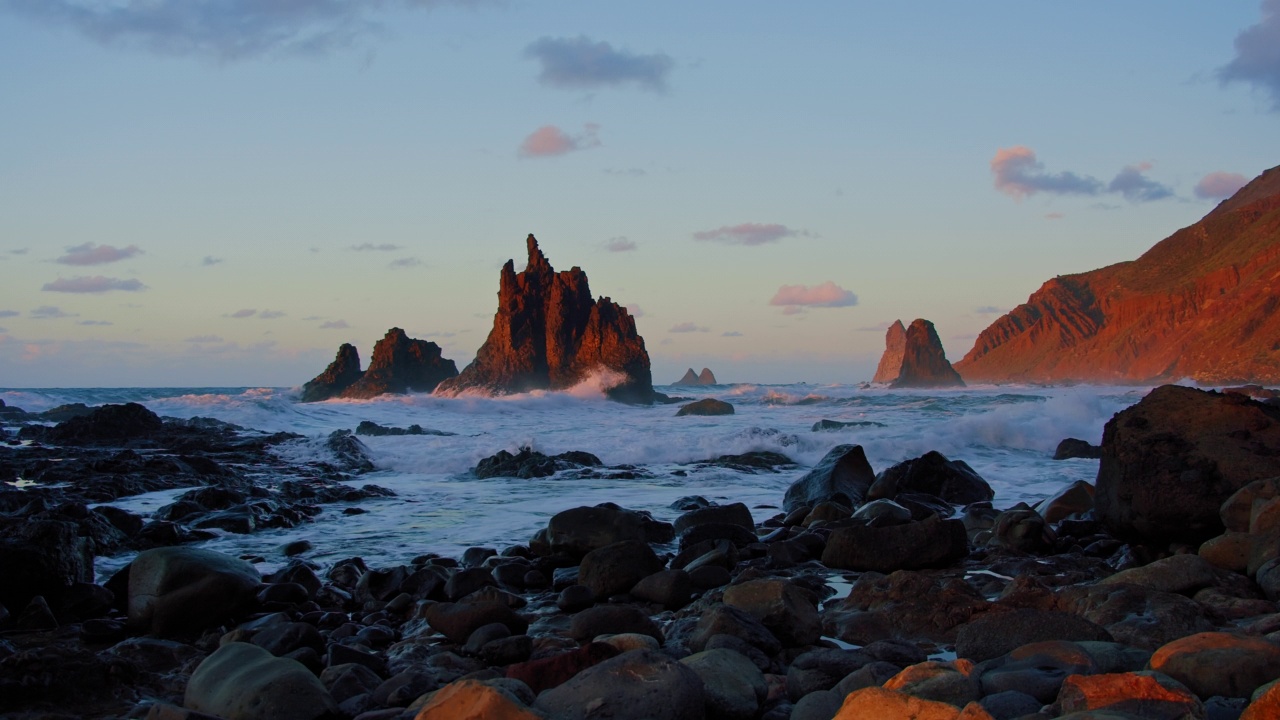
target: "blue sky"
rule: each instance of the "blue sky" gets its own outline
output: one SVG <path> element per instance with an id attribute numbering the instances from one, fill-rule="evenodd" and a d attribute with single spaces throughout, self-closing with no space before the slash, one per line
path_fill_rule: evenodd
<path id="1" fill-rule="evenodd" d="M 457 2 L 422 0 L 0 0 L 0 386 L 297 385 L 321 371 L 341 342 L 354 342 L 364 356 L 391 325 L 439 343 L 460 366 L 469 362 L 490 328 L 500 265 L 513 256 L 522 267 L 525 234 L 535 233 L 554 267 L 586 269 L 594 292 L 634 308 L 660 383 L 707 365 L 725 382 L 851 382 L 871 377 L 890 321 L 933 320 L 953 362 L 969 350 L 977 333 L 1052 277 L 1129 259 L 1206 213 L 1244 180 L 1280 163 L 1280 2 L 1059 3 Z"/>

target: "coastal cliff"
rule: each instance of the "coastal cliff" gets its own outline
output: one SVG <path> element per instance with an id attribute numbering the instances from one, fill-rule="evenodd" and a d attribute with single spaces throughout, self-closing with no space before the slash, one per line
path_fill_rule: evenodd
<path id="1" fill-rule="evenodd" d="M 1280 167 L 1264 172 L 1198 222 L 1169 236 L 1136 260 L 1049 280 L 1026 301 L 985 329 L 956 368 L 968 382 L 1039 382 L 1150 383 L 1185 378 L 1212 385 L 1244 381 L 1280 383 L 1280 211 Z"/>
<path id="2" fill-rule="evenodd" d="M 471 389 L 494 394 L 508 394 L 540 389 L 558 390 L 572 387 L 598 371 L 617 373 L 620 377 L 607 391 L 611 399 L 635 403 L 651 403 L 654 397 L 649 357 L 634 321 L 625 308 L 605 297 L 593 299 L 586 274 L 578 267 L 556 273 L 540 249 L 534 235 L 527 236 L 528 261 L 525 270 L 517 274 L 510 259 L 502 269 L 493 328 L 474 360 L 458 376 L 440 383 L 436 393 L 454 394 Z"/>

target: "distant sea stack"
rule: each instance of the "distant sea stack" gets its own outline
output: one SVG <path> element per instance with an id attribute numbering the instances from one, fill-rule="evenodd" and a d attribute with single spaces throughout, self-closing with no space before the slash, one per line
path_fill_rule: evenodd
<path id="1" fill-rule="evenodd" d="M 671 384 L 674 386 L 701 386 L 714 385 L 718 384 L 713 372 L 708 368 L 704 367 L 700 373 L 696 374 L 692 368 L 689 368 L 680 380 Z"/>
<path id="2" fill-rule="evenodd" d="M 965 383 L 947 360 L 940 340 L 932 323 L 923 319 L 916 319 L 905 329 L 900 319 L 891 325 L 886 334 L 886 349 L 878 366 L 874 382 L 888 383 L 891 388 L 925 388 L 962 387 Z"/>
<path id="3" fill-rule="evenodd" d="M 1198 222 L 1171 235 L 1137 259 L 1078 274 L 1060 276 L 1045 283 L 1027 301 L 999 319 L 979 335 L 972 349 L 955 367 L 970 382 L 1076 382 L 1153 384 L 1184 377 L 1206 384 L 1280 381 L 1280 167 L 1264 172 Z"/>
<path id="4" fill-rule="evenodd" d="M 430 392 L 443 380 L 457 376 L 458 372 L 454 361 L 443 358 L 441 348 L 432 342 L 409 338 L 401 328 L 392 328 L 375 345 L 370 366 L 367 371 L 361 372 L 358 351 L 351 344 L 343 344 L 339 349 L 335 359 L 323 373 L 304 385 L 300 401 L 314 402 L 335 398 L 366 399 L 389 393 Z"/>
<path id="5" fill-rule="evenodd" d="M 593 373 L 602 370 L 621 374 L 620 382 L 607 391 L 610 398 L 625 402 L 647 404 L 654 401 L 650 360 L 633 319 L 626 310 L 605 296 L 593 301 L 586 274 L 578 267 L 556 273 L 541 251 L 533 234 L 527 237 L 528 262 L 524 271 L 517 274 L 510 259 L 501 270 L 498 305 L 491 332 L 472 363 L 457 376 L 439 384 L 437 394 L 454 394 L 471 389 L 494 394 L 508 394 L 540 389 L 566 389 L 577 384 Z"/>

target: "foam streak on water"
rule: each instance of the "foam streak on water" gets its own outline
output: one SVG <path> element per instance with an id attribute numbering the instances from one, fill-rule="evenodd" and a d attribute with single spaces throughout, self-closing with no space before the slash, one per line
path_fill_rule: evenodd
<path id="1" fill-rule="evenodd" d="M 997 507 L 1040 499 L 1076 479 L 1094 480 L 1096 460 L 1052 461 L 1052 452 L 1061 438 L 1076 437 L 1098 443 L 1105 420 L 1143 396 L 1147 388 L 973 388 L 949 391 L 899 391 L 799 384 L 661 388 L 674 394 L 725 399 L 737 408 L 733 416 L 675 418 L 675 406 L 633 407 L 609 402 L 592 386 L 565 393 L 538 392 L 502 398 L 410 396 L 305 404 L 295 403 L 296 389 L 233 388 L 0 390 L 4 402 L 36 412 L 64 403 L 141 402 L 164 417 L 211 417 L 264 431 L 292 431 L 313 439 L 280 448 L 286 458 L 313 459 L 323 452 L 319 439 L 337 429 L 353 429 L 363 419 L 398 428 L 413 424 L 458 434 L 364 438 L 379 471 L 354 480 L 394 489 L 398 498 L 360 502 L 366 515 L 345 516 L 340 505 L 327 507 L 316 523 L 246 536 L 227 535 L 208 543 L 212 548 L 267 557 L 271 566 L 282 559 L 276 547 L 291 539 L 311 539 L 321 562 L 359 554 L 373 565 L 402 562 L 427 551 L 455 555 L 471 545 L 501 546 L 525 541 L 556 512 L 573 506 L 610 501 L 669 520 L 678 514 L 668 506 L 682 495 L 701 495 L 717 501 L 746 501 L 758 521 L 777 512 L 785 487 L 839 443 L 860 443 L 876 471 L 933 449 L 967 462 L 995 487 Z M 577 449 L 595 454 L 607 465 L 633 465 L 651 477 L 633 480 L 569 479 L 475 479 L 467 472 L 481 459 L 503 449 L 515 451 L 524 445 L 551 455 Z M 755 450 L 779 451 L 800 463 L 798 468 L 778 474 L 747 474 L 721 468 L 692 468 L 687 463 Z M 884 427 L 854 427 L 832 432 L 811 432 L 810 427 L 821 419 L 880 422 Z M 120 500 L 118 506 L 149 512 L 172 496 L 173 492 Z M 100 570 L 123 561 L 100 560 Z"/>

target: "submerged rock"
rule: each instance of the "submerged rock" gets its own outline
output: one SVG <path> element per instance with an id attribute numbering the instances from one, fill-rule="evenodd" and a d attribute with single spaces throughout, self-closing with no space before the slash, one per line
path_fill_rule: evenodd
<path id="1" fill-rule="evenodd" d="M 712 398 L 706 398 L 682 406 L 677 413 L 676 417 L 693 415 L 698 416 L 709 416 L 730 415 L 734 414 L 734 407 L 729 403 Z"/>
<path id="2" fill-rule="evenodd" d="M 562 470 L 586 467 L 600 467 L 602 463 L 597 456 L 581 451 L 572 451 L 553 456 L 534 451 L 530 448 L 524 447 L 515 454 L 502 450 L 492 456 L 482 459 L 472 471 L 477 478 L 507 477 L 530 478 L 550 476 Z"/>
<path id="3" fill-rule="evenodd" d="M 1060 460 L 1077 458 L 1096 459 L 1101 458 L 1102 451 L 1101 447 L 1076 438 L 1066 438 L 1060 442 L 1055 451 L 1053 459 Z"/>
<path id="4" fill-rule="evenodd" d="M 355 435 L 372 436 L 394 436 L 417 435 L 448 436 L 454 436 L 456 433 L 424 428 L 414 423 L 407 428 L 381 426 L 371 421 L 361 421 L 355 430 Z"/>

